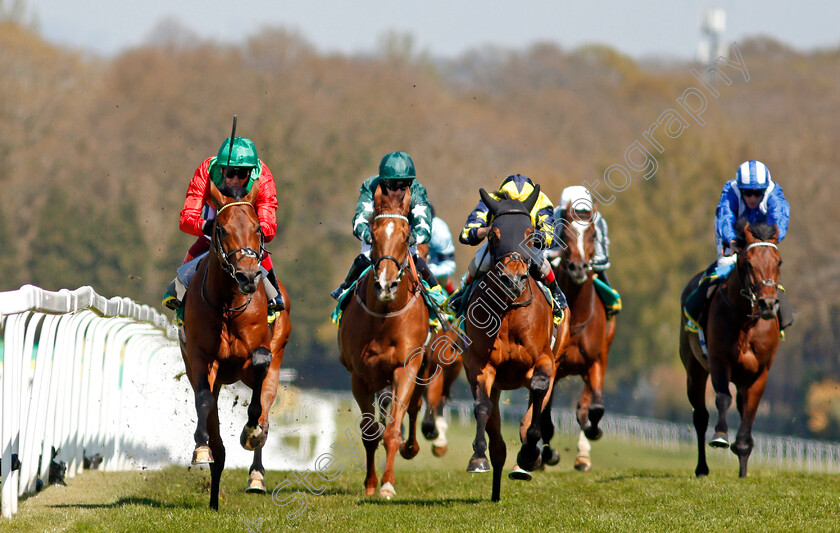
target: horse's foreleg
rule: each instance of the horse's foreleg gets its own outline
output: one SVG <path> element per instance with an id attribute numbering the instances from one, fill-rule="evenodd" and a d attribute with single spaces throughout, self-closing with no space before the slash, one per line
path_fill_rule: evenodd
<path id="1" fill-rule="evenodd" d="M 197 426 L 194 434 L 195 446 L 192 461 L 192 465 L 201 464 L 209 464 L 214 462 L 214 458 L 209 446 L 208 419 L 210 413 L 216 410 L 216 402 L 209 383 L 208 374 L 204 373 L 197 376 L 194 381 L 195 385 L 195 401 L 197 417 Z"/>
<path id="2" fill-rule="evenodd" d="M 375 469 L 375 453 L 382 436 L 382 426 L 374 412 L 373 399 L 373 392 L 368 390 L 363 380 L 354 374 L 351 380 L 351 388 L 355 399 L 361 411 L 359 422 L 359 429 L 366 452 L 366 464 L 365 491 L 366 496 L 371 496 L 375 493 L 378 480 Z"/>
<path id="3" fill-rule="evenodd" d="M 553 359 L 549 356 L 542 356 L 538 362 L 530 383 L 530 406 L 532 406 L 532 414 L 530 422 L 525 433 L 525 439 L 517 456 L 517 465 L 527 471 L 533 471 L 541 465 L 541 458 L 538 444 L 541 439 L 540 427 L 542 410 L 551 396 L 553 376 Z"/>
<path id="4" fill-rule="evenodd" d="M 476 436 L 473 443 L 474 452 L 468 464 L 467 472 L 476 473 L 490 472 L 490 464 L 486 456 L 487 444 L 485 433 L 488 421 L 492 413 L 493 406 L 491 396 L 495 379 L 495 369 L 488 365 L 477 377 L 473 387 L 474 403 L 474 414 L 476 421 Z"/>
<path id="5" fill-rule="evenodd" d="M 715 433 L 713 439 L 709 444 L 714 447 L 729 447 L 728 434 L 728 428 L 726 420 L 726 413 L 732 402 L 732 397 L 729 389 L 730 375 L 731 371 L 728 364 L 723 363 L 710 352 L 709 357 L 709 369 L 713 387 L 716 393 L 715 404 L 718 411 L 718 420 L 715 426 Z"/>
<path id="6" fill-rule="evenodd" d="M 425 387 L 426 409 L 424 417 L 421 426 L 421 430 L 424 436 L 428 440 L 435 440 L 438 436 L 438 431 L 436 427 L 435 422 L 437 416 L 443 390 L 443 376 L 438 376 L 438 378 L 433 380 Z M 427 377 L 434 374 L 440 366 L 435 363 L 430 363 Z"/>
<path id="7" fill-rule="evenodd" d="M 730 450 L 739 457 L 739 477 L 743 478 L 747 476 L 747 464 L 753 448 L 754 443 L 751 432 L 757 410 L 766 385 L 768 371 L 765 367 L 751 386 L 738 390 L 738 400 L 741 422 L 735 441 Z"/>
<path id="8" fill-rule="evenodd" d="M 601 361 L 597 361 L 590 366 L 588 373 L 584 376 L 585 386 L 590 391 L 589 404 L 587 415 L 587 423 L 584 429 L 585 436 L 591 440 L 596 440 L 600 439 L 603 433 L 598 425 L 604 413 L 604 407 L 602 395 L 603 379 L 605 371 L 605 365 Z"/>
<path id="9" fill-rule="evenodd" d="M 247 450 L 257 450 L 265 444 L 268 430 L 268 413 L 276 395 L 276 380 L 265 380 L 273 357 L 270 350 L 264 347 L 257 347 L 251 355 L 251 361 L 254 378 L 252 386 L 252 396 L 248 411 L 248 419 L 240 435 L 240 444 Z M 264 391 L 264 382 L 269 390 Z"/>
<path id="10" fill-rule="evenodd" d="M 489 443 L 490 459 L 492 464 L 493 470 L 492 490 L 491 501 L 497 502 L 500 501 L 500 488 L 502 475 L 506 458 L 506 446 L 501 431 L 501 418 L 499 404 L 500 390 L 494 389 L 491 396 L 492 408 L 492 412 L 488 420 L 486 429 L 489 439 Z"/>
<path id="11" fill-rule="evenodd" d="M 395 495 L 395 478 L 393 470 L 396 454 L 401 444 L 401 428 L 403 419 L 414 394 L 416 384 L 403 365 L 394 370 L 393 385 L 393 395 L 391 405 L 391 414 L 383 435 L 384 445 L 386 449 L 386 464 L 381 480 L 380 496 L 389 499 Z M 418 375 L 417 369 L 412 369 L 412 376 Z M 417 447 L 416 434 L 413 446 Z"/>
<path id="12" fill-rule="evenodd" d="M 211 475 L 211 485 L 210 508 L 218 511 L 218 502 L 220 482 L 225 463 L 226 452 L 221 438 L 219 426 L 219 415 L 216 401 L 218 397 L 219 389 L 217 388 L 213 393 L 214 404 L 207 418 L 207 428 L 209 435 L 209 444 L 215 461 L 210 465 Z"/>
<path id="13" fill-rule="evenodd" d="M 399 449 L 401 456 L 406 459 L 411 459 L 416 456 L 419 451 L 419 444 L 417 440 L 417 433 L 416 428 L 417 416 L 423 404 L 423 390 L 425 387 L 415 383 L 408 405 L 407 411 L 409 419 L 409 431 L 407 439 L 403 442 Z"/>
<path id="14" fill-rule="evenodd" d="M 552 410 L 554 387 L 552 389 L 548 396 L 548 399 L 540 415 L 540 428 L 543 445 L 541 455 L 542 463 L 551 466 L 556 465 L 560 462 L 560 457 L 558 452 L 550 446 L 550 442 L 554 435 L 555 431 L 555 427 L 552 418 Z"/>

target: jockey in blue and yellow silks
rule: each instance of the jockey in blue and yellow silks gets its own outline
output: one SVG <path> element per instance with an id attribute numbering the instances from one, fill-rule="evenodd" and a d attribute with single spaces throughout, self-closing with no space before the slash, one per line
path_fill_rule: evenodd
<path id="1" fill-rule="evenodd" d="M 686 329 L 695 332 L 699 331 L 698 321 L 705 307 L 709 288 L 728 275 L 737 260 L 735 249 L 736 238 L 735 226 L 738 219 L 744 217 L 752 224 L 764 222 L 777 225 L 778 231 L 777 242 L 781 242 L 786 235 L 790 216 L 790 206 L 785 197 L 781 186 L 772 180 L 769 169 L 760 161 L 750 160 L 741 164 L 738 168 L 735 179 L 725 183 L 717 209 L 714 223 L 716 239 L 717 260 L 707 269 L 699 287 L 686 299 L 684 311 L 687 318 Z M 779 291 L 779 308 L 780 330 L 792 324 L 794 311 L 783 291 Z"/>
<path id="2" fill-rule="evenodd" d="M 531 219 L 536 231 L 531 239 L 535 247 L 541 251 L 538 257 L 542 259 L 533 265 L 531 274 L 534 278 L 542 281 L 552 293 L 554 304 L 553 312 L 555 316 L 562 316 L 563 309 L 567 307 L 565 296 L 556 281 L 549 263 L 545 257 L 545 252 L 552 243 L 553 235 L 553 205 L 548 196 L 540 191 L 538 199 L 531 212 Z M 478 204 L 471 212 L 459 237 L 461 243 L 473 246 L 478 245 L 487 235 L 492 220 L 488 207 L 480 200 Z M 487 244 L 485 241 L 478 249 L 468 268 L 468 273 L 462 284 L 462 288 L 453 295 L 450 302 L 450 308 L 460 313 L 461 298 L 472 281 L 489 270 L 491 266 L 491 258 L 487 250 Z M 510 199 L 525 201 L 534 191 L 534 183 L 527 176 L 517 174 L 506 177 L 496 192 L 489 194 L 495 199 L 499 199 L 499 193 L 507 194 Z"/>
<path id="3" fill-rule="evenodd" d="M 362 243 L 361 253 L 355 258 L 342 284 L 330 294 L 335 300 L 357 280 L 360 274 L 371 265 L 370 255 L 371 243 L 370 219 L 374 211 L 374 195 L 378 186 L 392 190 L 409 189 L 411 194 L 409 215 L 410 233 L 410 251 L 418 272 L 433 292 L 441 292 L 438 283 L 425 261 L 416 254 L 416 245 L 429 242 L 432 228 L 432 217 L 425 187 L 417 180 L 414 162 L 406 152 L 391 152 L 383 157 L 379 166 L 379 174 L 364 181 L 360 188 L 360 192 L 353 220 L 353 233 Z"/>

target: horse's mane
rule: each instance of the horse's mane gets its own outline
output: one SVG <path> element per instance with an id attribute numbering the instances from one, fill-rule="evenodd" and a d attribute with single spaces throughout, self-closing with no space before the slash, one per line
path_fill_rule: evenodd
<path id="1" fill-rule="evenodd" d="M 776 224 L 772 224 L 768 222 L 759 222 L 749 225 L 750 231 L 754 238 L 763 241 L 768 241 L 774 239 L 777 234 L 778 228 Z M 738 239 L 742 242 L 746 240 L 745 229 L 747 222 L 747 217 L 740 217 L 736 223 L 735 230 Z"/>
<path id="2" fill-rule="evenodd" d="M 232 198 L 236 201 L 240 201 L 246 195 L 248 191 L 243 187 L 233 188 L 229 187 L 225 182 L 217 189 L 225 196 Z"/>
<path id="3" fill-rule="evenodd" d="M 510 193 L 507 191 L 502 190 L 498 190 L 493 193 L 497 200 L 501 201 L 506 200 L 510 200 L 512 199 Z"/>

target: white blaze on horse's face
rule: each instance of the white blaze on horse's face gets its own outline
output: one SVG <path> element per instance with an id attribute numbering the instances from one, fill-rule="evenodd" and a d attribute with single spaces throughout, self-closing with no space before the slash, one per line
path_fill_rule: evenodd
<path id="1" fill-rule="evenodd" d="M 385 230 L 387 239 L 388 238 L 390 238 L 394 232 L 395 226 L 394 222 L 389 222 Z"/>
<path id="2" fill-rule="evenodd" d="M 585 233 L 591 224 L 591 222 L 587 221 L 586 222 L 580 221 L 573 221 L 572 226 L 577 233 L 576 237 L 577 241 L 577 247 L 580 254 L 582 260 L 586 261 L 585 246 L 584 237 Z"/>

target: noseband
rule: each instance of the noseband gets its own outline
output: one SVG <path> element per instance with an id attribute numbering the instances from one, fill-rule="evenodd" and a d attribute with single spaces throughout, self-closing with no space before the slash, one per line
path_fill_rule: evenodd
<path id="1" fill-rule="evenodd" d="M 259 229 L 260 242 L 258 251 L 248 247 L 240 248 L 227 253 L 222 245 L 221 231 L 222 227 L 217 218 L 214 226 L 212 243 L 214 250 L 218 254 L 222 268 L 228 275 L 235 279 L 235 275 L 237 271 L 238 264 L 243 258 L 252 257 L 261 262 L 268 253 L 264 246 L 265 239 L 261 227 Z M 217 216 L 225 209 L 232 206 L 247 205 L 256 211 L 253 205 L 249 202 L 232 202 L 221 207 L 217 212 Z M 240 257 L 233 262 L 231 260 L 237 254 L 241 254 Z"/>

